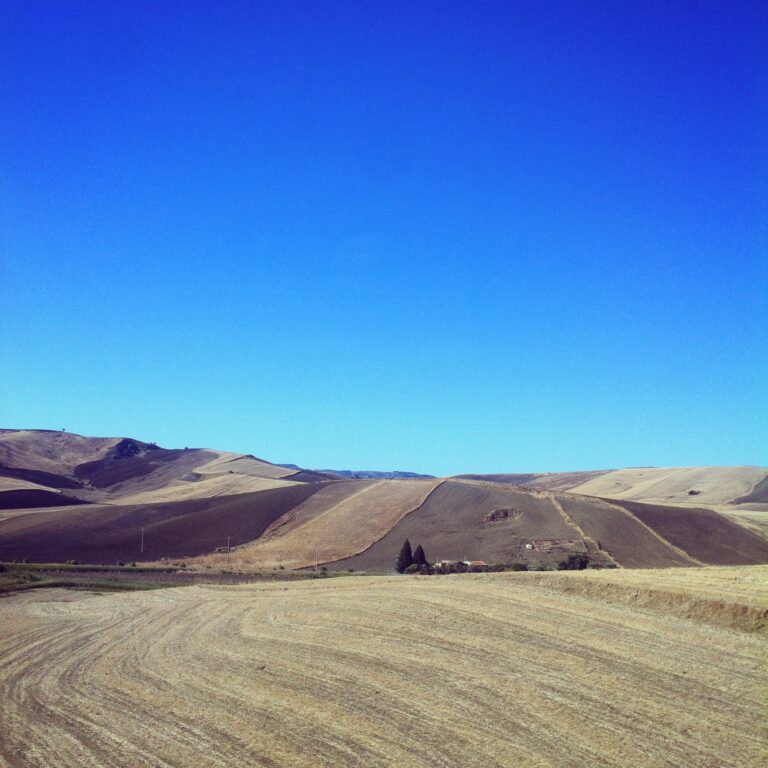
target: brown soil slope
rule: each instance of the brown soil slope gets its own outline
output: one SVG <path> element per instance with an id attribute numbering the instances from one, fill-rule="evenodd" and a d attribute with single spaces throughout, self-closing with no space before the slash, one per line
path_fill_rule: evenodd
<path id="1" fill-rule="evenodd" d="M 614 505 L 597 499 L 570 494 L 563 494 L 556 496 L 567 515 L 589 536 L 598 541 L 601 547 L 623 566 L 629 568 L 665 567 L 679 565 L 691 565 L 693 561 L 676 551 L 626 510 Z"/>
<path id="2" fill-rule="evenodd" d="M 85 504 L 88 502 L 46 489 L 26 488 L 19 488 L 0 492 L 0 509 L 6 510 L 53 507 Z"/>
<path id="3" fill-rule="evenodd" d="M 256 539 L 275 520 L 315 492 L 319 484 L 296 484 L 255 493 L 159 504 L 114 506 L 92 505 L 27 514 L 0 521 L 0 560 L 26 559 L 35 562 L 62 562 L 72 559 L 94 563 L 113 563 L 117 561 L 148 561 L 168 557 L 186 557 L 211 552 L 217 547 L 226 546 L 228 536 L 232 547 Z M 141 531 L 144 527 L 144 554 L 140 552 Z"/>
<path id="4" fill-rule="evenodd" d="M 578 539 L 582 536 L 575 527 L 567 523 L 548 496 L 534 494 L 509 485 L 467 481 L 443 481 L 419 508 L 404 518 L 385 536 L 360 555 L 335 563 L 333 567 L 350 567 L 371 570 L 390 571 L 404 539 L 408 538 L 414 546 L 421 543 L 430 559 L 480 559 L 490 563 L 516 561 L 525 543 L 534 539 Z M 497 522 L 486 522 L 486 515 L 498 509 L 512 510 L 512 515 L 508 519 Z"/>
<path id="5" fill-rule="evenodd" d="M 611 501 L 626 509 L 672 544 L 704 563 L 714 565 L 748 565 L 768 562 L 768 541 L 712 510 L 653 505 L 621 500 Z"/>

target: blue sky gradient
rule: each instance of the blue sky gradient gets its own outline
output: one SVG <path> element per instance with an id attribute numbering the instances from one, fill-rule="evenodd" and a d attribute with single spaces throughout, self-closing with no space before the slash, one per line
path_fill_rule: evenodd
<path id="1" fill-rule="evenodd" d="M 6 0 L 0 8 L 0 426 L 58 428 L 93 435 L 128 435 L 172 447 L 206 445 L 314 467 L 405 469 L 434 473 L 565 470 L 645 465 L 768 464 L 768 5 L 761 2 L 576 3 L 44 2 Z"/>

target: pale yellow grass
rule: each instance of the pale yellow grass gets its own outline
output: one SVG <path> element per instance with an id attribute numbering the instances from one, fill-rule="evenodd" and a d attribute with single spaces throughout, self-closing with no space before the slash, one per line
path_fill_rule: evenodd
<path id="1" fill-rule="evenodd" d="M 724 506 L 717 509 L 734 521 L 755 532 L 765 537 L 768 537 L 768 504 L 747 504 L 730 507 Z"/>
<path id="2" fill-rule="evenodd" d="M 198 467 L 195 471 L 202 474 L 215 474 L 232 471 L 233 473 L 269 478 L 287 478 L 291 475 L 296 473 L 296 470 L 284 468 L 256 458 L 241 454 L 205 449 L 217 454 L 216 458 Z"/>
<path id="3" fill-rule="evenodd" d="M 701 568 L 681 568 L 634 570 L 588 571 L 568 575 L 580 580 L 604 584 L 618 584 L 639 589 L 650 589 L 689 594 L 696 597 L 726 602 L 735 605 L 747 605 L 768 610 L 768 565 L 746 567 L 740 566 L 716 566 Z"/>
<path id="4" fill-rule="evenodd" d="M 254 492 L 297 484 L 287 479 L 281 479 L 229 473 L 221 475 L 206 475 L 203 479 L 193 482 L 178 480 L 173 481 L 167 486 L 154 490 L 146 491 L 124 496 L 115 496 L 112 500 L 113 504 L 126 505 L 180 501 Z"/>
<path id="5" fill-rule="evenodd" d="M 0 477 L 0 492 L 16 490 L 39 490 L 52 491 L 53 489 L 43 485 L 21 479 L 6 477 Z"/>
<path id="6" fill-rule="evenodd" d="M 322 489 L 272 525 L 265 536 L 239 548 L 231 557 L 230 562 L 233 566 L 302 568 L 316 563 L 330 562 L 352 556 L 364 550 L 391 530 L 400 519 L 420 505 L 439 481 L 409 480 L 384 480 L 371 482 L 333 484 Z M 208 564 L 223 562 L 222 555 L 200 558 Z"/>
<path id="7" fill-rule="evenodd" d="M 122 438 L 89 438 L 65 432 L 42 432 L 26 430 L 11 430 L 0 432 L 0 463 L 4 466 L 40 470 L 57 474 L 70 474 L 78 464 L 102 458 Z"/>
<path id="8" fill-rule="evenodd" d="M 748 494 L 768 473 L 765 468 L 746 466 L 734 467 L 649 468 L 621 469 L 597 477 L 568 489 L 573 493 L 649 502 L 690 506 L 715 505 L 723 504 L 731 499 Z M 692 496 L 687 495 L 689 490 L 699 490 L 699 494 Z"/>
<path id="9" fill-rule="evenodd" d="M 62 601 L 44 594 L 16 596 L 0 602 L 0 686 L 0 765 L 29 767 L 158 766 L 382 767 L 657 766 L 740 768 L 762 765 L 767 761 L 765 712 L 768 677 L 764 636 L 716 627 L 644 608 L 550 590 L 534 580 L 549 574 L 446 577 L 359 577 L 237 587 L 194 587 Z M 693 574 L 680 588 L 695 588 L 705 596 L 733 595 L 732 569 L 691 569 L 685 573 L 588 574 L 589 581 L 641 578 L 643 584 Z"/>

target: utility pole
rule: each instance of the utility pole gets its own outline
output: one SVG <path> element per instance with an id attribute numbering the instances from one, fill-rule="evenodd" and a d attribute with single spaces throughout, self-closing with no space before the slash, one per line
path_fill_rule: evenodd
<path id="1" fill-rule="evenodd" d="M 144 527 L 142 527 L 141 530 L 141 541 L 140 552 L 143 553 L 144 551 Z"/>

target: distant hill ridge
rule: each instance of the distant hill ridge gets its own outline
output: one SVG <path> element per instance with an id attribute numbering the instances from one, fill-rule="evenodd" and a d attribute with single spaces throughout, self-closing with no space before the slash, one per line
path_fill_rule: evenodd
<path id="1" fill-rule="evenodd" d="M 296 465 L 276 465 L 253 455 L 199 448 L 166 448 L 128 437 L 90 438 L 62 431 L 0 429 L 0 560 L 26 558 L 36 561 L 84 560 L 89 562 L 146 561 L 181 557 L 198 566 L 229 562 L 233 566 L 302 568 L 325 562 L 330 567 L 389 571 L 404 537 L 424 546 L 430 558 L 468 558 L 496 562 L 555 563 L 569 552 L 586 552 L 594 562 L 630 567 L 768 563 L 768 540 L 760 534 L 768 470 L 755 467 L 639 468 L 585 472 L 472 475 L 444 479 L 408 472 L 306 470 Z"/>

